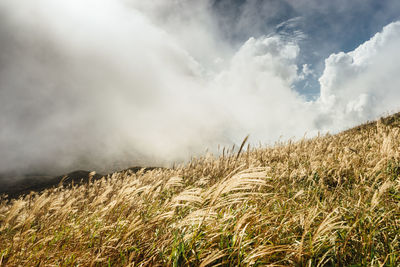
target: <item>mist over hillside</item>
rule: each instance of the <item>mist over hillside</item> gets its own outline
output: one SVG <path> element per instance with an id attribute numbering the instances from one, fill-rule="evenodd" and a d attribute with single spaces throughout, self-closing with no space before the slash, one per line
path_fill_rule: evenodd
<path id="1" fill-rule="evenodd" d="M 367 1 L 348 4 L 339 1 L 342 8 L 330 17 L 328 4 L 320 5 L 314 1 L 282 1 L 279 5 L 274 1 L 266 1 L 259 9 L 249 1 L 202 1 L 44 0 L 2 0 L 0 6 L 0 173 L 13 173 L 14 177 L 29 173 L 59 174 L 77 169 L 104 171 L 115 170 L 137 165 L 167 166 L 204 153 L 207 148 L 212 152 L 217 152 L 218 145 L 231 146 L 250 134 L 252 144 L 269 143 L 293 137 L 313 136 L 318 132 L 335 132 L 397 110 L 399 101 L 400 23 L 395 15 L 399 7 L 396 1 L 390 1 L 378 7 Z M 333 41 L 311 45 L 316 39 L 322 42 L 321 33 L 345 37 L 337 32 L 347 29 L 340 21 L 355 23 L 358 14 L 349 13 L 350 5 L 358 5 L 373 18 L 367 32 L 360 35 L 361 40 L 351 40 L 356 46 L 334 45 Z M 323 28 L 311 29 L 313 13 L 326 16 Z M 301 84 L 316 84 L 311 98 Z M 373 12 L 380 7 L 379 16 Z"/>

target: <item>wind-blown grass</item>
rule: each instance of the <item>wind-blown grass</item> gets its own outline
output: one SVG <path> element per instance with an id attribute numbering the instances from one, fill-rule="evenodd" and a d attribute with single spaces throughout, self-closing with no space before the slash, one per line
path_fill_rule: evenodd
<path id="1" fill-rule="evenodd" d="M 173 266 L 188 265 L 197 266 L 226 265 L 259 266 L 322 266 L 326 265 L 387 266 L 399 266 L 400 259 L 400 116 L 396 115 L 334 135 L 320 136 L 312 139 L 277 144 L 270 148 L 250 149 L 236 153 L 229 151 L 217 158 L 210 155 L 195 159 L 186 165 L 172 169 L 157 169 L 149 171 L 116 173 L 103 179 L 70 188 L 58 187 L 10 201 L 4 199 L 0 204 L 0 265 L 15 266 L 57 265 L 64 266 L 79 265 L 90 266 L 117 265 L 146 266 L 166 265 Z"/>

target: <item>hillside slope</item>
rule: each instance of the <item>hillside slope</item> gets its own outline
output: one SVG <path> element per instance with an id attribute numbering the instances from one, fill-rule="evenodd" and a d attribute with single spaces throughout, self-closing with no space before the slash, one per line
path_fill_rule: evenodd
<path id="1" fill-rule="evenodd" d="M 346 265 L 399 266 L 400 259 L 400 114 L 333 135 L 320 136 L 312 139 L 277 144 L 273 147 L 248 150 L 240 153 L 226 150 L 221 157 L 204 156 L 181 167 L 134 172 L 128 171 L 114 174 L 96 181 L 71 188 L 59 187 L 11 201 L 3 200 L 0 205 L 0 265 L 65 265 L 120 266 L 191 265 L 195 266 L 222 265 L 290 265 L 297 266 Z"/>

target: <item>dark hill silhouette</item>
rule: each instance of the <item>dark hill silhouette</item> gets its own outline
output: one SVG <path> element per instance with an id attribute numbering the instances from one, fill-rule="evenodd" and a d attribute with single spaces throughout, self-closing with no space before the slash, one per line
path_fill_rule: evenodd
<path id="1" fill-rule="evenodd" d="M 12 175 L 0 175 L 0 195 L 7 195 L 7 199 L 13 199 L 28 194 L 32 192 L 39 192 L 62 184 L 64 186 L 78 185 L 88 183 L 90 179 L 93 180 L 97 180 L 108 175 L 109 174 L 102 174 L 88 171 L 84 170 L 77 170 L 67 174 L 55 176 L 32 174 L 17 177 Z M 130 171 L 135 173 L 143 169 L 146 171 L 152 170 L 158 167 L 140 167 L 136 166 L 120 171 L 123 172 Z"/>

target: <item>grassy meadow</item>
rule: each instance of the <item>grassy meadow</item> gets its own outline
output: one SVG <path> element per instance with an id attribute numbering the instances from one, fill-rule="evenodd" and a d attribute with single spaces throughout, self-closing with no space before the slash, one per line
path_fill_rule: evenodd
<path id="1" fill-rule="evenodd" d="M 227 150 L 219 157 L 207 155 L 178 167 L 135 172 L 129 171 L 116 173 L 81 185 L 61 186 L 11 200 L 4 197 L 0 200 L 0 266 L 265 266 L 400 266 L 400 114 L 395 115 L 351 129 L 335 135 L 326 135 L 308 139 L 278 143 L 274 147 L 248 149 L 244 142 L 241 148 Z"/>

